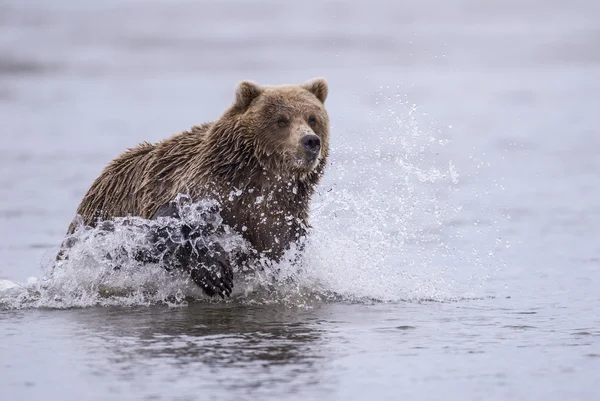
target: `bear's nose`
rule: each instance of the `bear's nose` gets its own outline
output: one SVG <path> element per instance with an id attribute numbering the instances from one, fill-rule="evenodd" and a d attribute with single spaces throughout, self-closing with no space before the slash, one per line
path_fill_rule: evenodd
<path id="1" fill-rule="evenodd" d="M 320 139 L 317 135 L 311 134 L 307 135 L 305 135 L 302 139 L 302 143 L 305 149 L 310 152 L 315 154 L 318 153 L 321 147 L 321 143 Z"/>

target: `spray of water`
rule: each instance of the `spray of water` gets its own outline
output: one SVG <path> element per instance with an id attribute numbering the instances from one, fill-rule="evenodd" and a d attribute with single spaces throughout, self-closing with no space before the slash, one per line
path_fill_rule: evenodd
<path id="1" fill-rule="evenodd" d="M 423 129 L 416 107 L 397 102 L 388 112 L 373 117 L 373 130 L 368 132 L 369 146 L 334 148 L 325 182 L 320 186 L 311 206 L 311 230 L 301 253 L 294 246 L 278 264 L 262 259 L 249 272 L 237 267 L 234 293 L 229 301 L 209 299 L 182 273 L 165 271 L 159 264 L 142 264 L 132 257 L 133 251 L 144 246 L 144 232 L 153 222 L 137 218 L 116 219 L 110 231 L 103 228 L 82 228 L 75 232 L 68 260 L 60 262 L 42 279 L 31 278 L 26 285 L 0 281 L 0 308 L 42 307 L 55 308 L 83 307 L 98 305 L 149 305 L 153 304 L 184 305 L 190 301 L 258 303 L 287 303 L 300 306 L 322 301 L 363 302 L 387 302 L 431 300 L 444 301 L 473 296 L 473 289 L 479 286 L 487 275 L 486 266 L 459 246 L 462 235 L 459 228 L 450 223 L 461 210 L 461 206 L 451 202 L 452 194 L 459 187 L 459 177 L 452 162 L 442 157 L 447 142 L 435 128 Z M 215 239 L 231 252 L 244 251 L 247 245 L 241 237 L 225 227 L 224 233 Z M 184 217 L 194 223 L 222 225 L 218 215 L 210 222 L 203 221 L 206 209 L 214 205 L 201 202 L 188 209 Z"/>

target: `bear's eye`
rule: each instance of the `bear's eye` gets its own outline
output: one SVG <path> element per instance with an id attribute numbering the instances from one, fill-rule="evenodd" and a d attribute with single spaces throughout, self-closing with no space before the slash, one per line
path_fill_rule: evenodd
<path id="1" fill-rule="evenodd" d="M 289 122 L 286 117 L 280 117 L 277 121 L 277 125 L 281 128 L 283 128 L 287 126 Z"/>
<path id="2" fill-rule="evenodd" d="M 312 115 L 308 118 L 308 122 L 311 127 L 314 127 L 316 125 L 317 121 L 316 117 L 313 115 Z"/>

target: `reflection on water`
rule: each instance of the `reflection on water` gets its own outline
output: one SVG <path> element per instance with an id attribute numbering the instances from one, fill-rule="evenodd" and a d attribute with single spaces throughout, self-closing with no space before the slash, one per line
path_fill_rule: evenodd
<path id="1" fill-rule="evenodd" d="M 226 391 L 243 388 L 252 389 L 256 392 L 265 386 L 273 390 L 273 386 L 284 385 L 289 389 L 320 380 L 318 374 L 319 366 L 325 362 L 320 352 L 320 344 L 324 341 L 318 328 L 319 322 L 314 313 L 288 309 L 284 307 L 247 307 L 236 305 L 200 304 L 196 303 L 180 309 L 173 309 L 156 307 L 131 309 L 118 307 L 75 310 L 67 318 L 75 324 L 72 336 L 93 339 L 93 346 L 88 349 L 90 358 L 104 360 L 101 364 L 94 363 L 94 375 L 110 376 L 119 381 L 130 382 L 144 381 L 160 365 L 160 371 L 168 371 L 186 381 L 201 380 L 204 386 L 214 386 Z"/>
<path id="2" fill-rule="evenodd" d="M 508 387 L 533 399 L 563 400 L 553 392 L 556 376 L 564 377 L 570 387 L 594 392 L 600 349 L 600 325 L 585 318 L 594 312 L 589 306 L 577 317 L 565 316 L 563 307 L 540 303 L 535 307 L 522 307 L 523 299 L 488 299 L 445 303 L 411 303 L 362 305 L 322 304 L 309 309 L 278 306 L 252 306 L 213 304 L 192 304 L 183 308 L 153 307 L 112 307 L 69 310 L 0 311 L 0 355 L 4 372 L 0 382 L 8 393 L 21 395 L 21 399 L 105 400 L 108 394 L 119 400 L 155 400 L 190 399 L 242 400 L 371 399 L 447 399 L 448 394 L 466 394 L 466 399 L 487 399 L 491 387 L 500 392 Z M 532 381 L 541 385 L 532 388 Z"/>

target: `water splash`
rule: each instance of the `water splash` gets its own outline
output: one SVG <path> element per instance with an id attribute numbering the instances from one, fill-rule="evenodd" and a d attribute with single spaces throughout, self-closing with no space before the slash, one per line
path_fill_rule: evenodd
<path id="1" fill-rule="evenodd" d="M 304 306 L 323 301 L 364 302 L 381 301 L 387 302 L 432 300 L 445 301 L 474 296 L 489 273 L 487 265 L 463 244 L 461 229 L 452 223 L 461 212 L 461 205 L 452 202 L 452 194 L 459 188 L 459 176 L 452 162 L 441 156 L 447 141 L 435 127 L 424 128 L 417 107 L 395 102 L 388 111 L 374 116 L 369 144 L 356 148 L 347 146 L 332 148 L 332 159 L 324 181 L 312 202 L 310 234 L 301 253 L 294 248 L 287 253 L 282 262 L 275 264 L 263 259 L 251 272 L 236 271 L 235 289 L 229 302 L 254 303 L 285 303 Z M 140 245 L 144 227 L 154 223 L 136 218 L 116 219 L 112 232 L 96 228 L 79 229 L 74 235 L 76 240 L 68 261 L 59 263 L 50 275 L 39 280 L 31 279 L 26 285 L 0 281 L 0 309 L 34 307 L 64 308 L 100 305 L 149 305 L 153 304 L 184 305 L 189 301 L 224 302 L 209 299 L 182 273 L 169 273 L 158 264 L 141 264 L 131 257 L 131 251 Z M 230 252 L 246 247 L 240 236 L 226 229 L 226 235 L 218 239 Z M 202 202 L 187 210 L 184 219 L 199 219 L 198 210 L 212 206 Z M 209 223 L 218 226 L 222 223 L 218 217 Z M 107 260 L 107 252 L 118 256 Z"/>
<path id="2" fill-rule="evenodd" d="M 439 156 L 449 141 L 441 137 L 441 132 L 433 127 L 424 130 L 419 119 L 423 117 L 414 105 L 402 105 L 403 114 L 397 112 L 399 105 L 395 104 L 393 108 L 373 118 L 375 128 L 367 136 L 374 145 L 355 149 L 348 147 L 336 150 L 326 183 L 314 201 L 311 217 L 314 226 L 306 249 L 305 278 L 315 278 L 320 291 L 334 293 L 346 300 L 411 301 L 431 300 L 444 301 L 476 296 L 472 290 L 475 282 L 481 283 L 481 264 L 466 265 L 465 253 L 454 244 L 463 235 L 460 229 L 449 224 L 460 211 L 460 207 L 447 202 L 458 188 L 458 174 L 452 162 Z M 469 277 L 465 278 L 466 269 Z"/>

